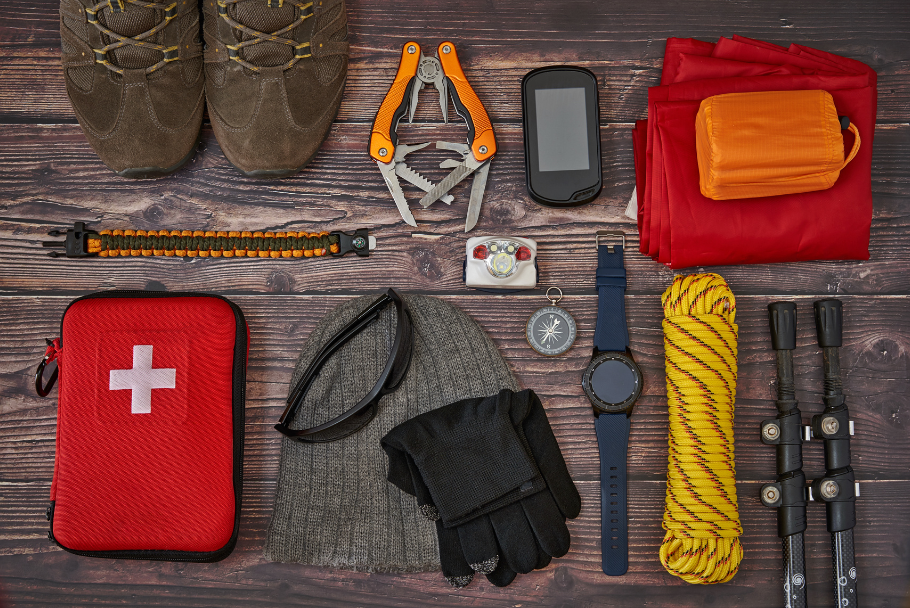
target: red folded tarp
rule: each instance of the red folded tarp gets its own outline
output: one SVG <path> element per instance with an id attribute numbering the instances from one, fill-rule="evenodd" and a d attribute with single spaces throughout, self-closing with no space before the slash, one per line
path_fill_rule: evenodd
<path id="1" fill-rule="evenodd" d="M 871 162 L 877 100 L 876 72 L 861 62 L 795 44 L 787 48 L 734 35 L 715 44 L 691 39 L 668 38 L 660 86 L 649 88 L 647 120 L 637 121 L 633 136 L 641 252 L 675 269 L 692 266 L 822 260 L 867 260 L 872 211 Z M 695 141 L 695 121 L 701 100 L 714 95 L 735 92 L 793 90 L 822 89 L 832 94 L 839 114 L 848 116 L 858 129 L 863 142 L 856 158 L 843 170 L 835 185 L 828 190 L 763 198 L 715 201 L 700 194 Z M 845 131 L 845 147 L 849 150 L 853 143 L 853 135 Z"/>

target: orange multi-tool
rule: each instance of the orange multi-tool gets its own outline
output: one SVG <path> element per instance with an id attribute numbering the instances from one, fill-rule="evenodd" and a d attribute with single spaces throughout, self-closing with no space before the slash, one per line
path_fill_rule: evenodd
<path id="1" fill-rule="evenodd" d="M 378 111 L 373 124 L 369 147 L 370 156 L 375 160 L 405 222 L 416 227 L 416 222 L 409 208 L 398 178 L 402 178 L 425 191 L 426 195 L 419 202 L 425 208 L 440 199 L 449 204 L 452 199 L 448 192 L 469 175 L 475 174 L 470 196 L 464 232 L 470 231 L 477 222 L 488 175 L 490 161 L 496 151 L 496 143 L 491 121 L 483 105 L 468 82 L 461 67 L 453 43 L 448 41 L 440 43 L 436 57 L 425 57 L 418 43 L 411 41 L 404 44 L 396 76 Z M 456 111 L 467 122 L 468 132 L 467 145 L 437 142 L 437 148 L 461 152 L 461 161 L 446 161 L 440 166 L 453 169 L 441 182 L 434 184 L 407 166 L 404 158 L 409 153 L 425 147 L 427 143 L 412 145 L 399 143 L 396 131 L 399 122 L 406 112 L 411 123 L 417 106 L 419 92 L 426 84 L 433 84 L 439 93 L 439 101 L 445 123 L 448 117 L 448 99 L 450 95 Z"/>

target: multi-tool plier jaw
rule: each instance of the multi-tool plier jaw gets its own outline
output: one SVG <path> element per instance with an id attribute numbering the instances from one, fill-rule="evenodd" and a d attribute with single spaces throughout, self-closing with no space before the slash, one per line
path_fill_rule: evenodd
<path id="1" fill-rule="evenodd" d="M 373 124 L 369 148 L 370 155 L 377 163 L 402 217 L 410 225 L 417 226 L 398 180 L 398 176 L 427 192 L 420 202 L 425 208 L 440 199 L 449 204 L 453 199 L 447 192 L 470 174 L 476 173 L 470 196 L 465 231 L 471 230 L 477 221 L 486 184 L 490 160 L 496 151 L 496 143 L 491 121 L 483 105 L 466 79 L 453 44 L 447 41 L 439 45 L 436 57 L 425 57 L 418 42 L 405 42 L 395 78 L 380 107 Z M 438 148 L 454 150 L 462 153 L 462 160 L 454 165 L 446 165 L 453 169 L 448 176 L 435 185 L 406 165 L 404 156 L 427 145 L 421 144 L 410 146 L 398 143 L 397 128 L 399 122 L 407 111 L 410 123 L 416 110 L 420 90 L 427 84 L 433 84 L 439 93 L 439 101 L 444 121 L 448 119 L 448 100 L 450 96 L 458 114 L 465 119 L 468 129 L 468 143 L 464 149 L 436 145 Z"/>

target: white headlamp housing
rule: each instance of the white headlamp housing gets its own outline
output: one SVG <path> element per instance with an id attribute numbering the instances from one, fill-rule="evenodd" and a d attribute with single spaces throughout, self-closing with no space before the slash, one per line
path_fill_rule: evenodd
<path id="1" fill-rule="evenodd" d="M 466 247 L 466 256 L 464 280 L 468 287 L 487 289 L 506 289 L 510 290 L 531 289 L 536 287 L 538 272 L 536 262 L 536 242 L 532 239 L 516 237 L 482 236 L 468 239 Z"/>

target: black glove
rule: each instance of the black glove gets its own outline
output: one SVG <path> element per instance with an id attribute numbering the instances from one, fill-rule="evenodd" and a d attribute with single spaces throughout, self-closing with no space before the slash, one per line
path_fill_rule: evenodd
<path id="1" fill-rule="evenodd" d="M 479 540 L 475 538 L 477 531 L 465 525 L 453 528 L 445 528 L 419 473 L 413 465 L 413 460 L 408 456 L 408 464 L 411 468 L 413 487 L 421 509 L 428 520 L 435 522 L 437 532 L 442 572 L 447 581 L 455 588 L 462 588 L 471 582 L 475 572 L 484 573 L 493 584 L 502 587 L 511 583 L 517 575 L 515 567 L 523 573 L 546 567 L 552 558 L 540 546 L 534 537 L 532 546 L 528 543 L 507 543 L 510 548 L 524 551 L 511 561 L 517 565 L 510 566 L 505 556 L 500 557 L 501 550 L 491 558 L 488 553 L 490 532 L 485 524 L 480 528 L 481 536 Z M 465 554 L 459 530 L 466 535 L 469 552 Z M 534 561 L 533 566 L 528 566 L 528 560 Z M 489 518 L 485 515 L 479 518 Z M 508 526 L 509 522 L 502 524 Z"/>
<path id="2" fill-rule="evenodd" d="M 565 555 L 571 542 L 564 519 L 578 516 L 580 500 L 539 399 L 531 390 L 515 393 L 506 389 L 493 397 L 466 400 L 423 414 L 392 429 L 381 442 L 389 457 L 389 480 L 404 491 L 416 496 L 423 512 L 436 521 L 444 576 L 456 587 L 469 583 L 474 571 L 485 573 L 494 584 L 507 585 L 517 573 L 547 566 L 551 557 Z"/>

